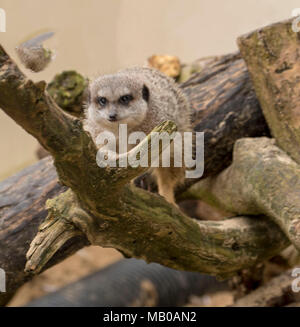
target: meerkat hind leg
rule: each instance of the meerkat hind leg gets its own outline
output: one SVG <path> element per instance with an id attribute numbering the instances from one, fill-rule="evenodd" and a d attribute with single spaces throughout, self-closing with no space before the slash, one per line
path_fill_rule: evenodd
<path id="1" fill-rule="evenodd" d="M 162 196 L 169 202 L 177 206 L 174 195 L 175 187 L 181 182 L 183 178 L 183 174 L 184 170 L 181 168 L 167 168 L 161 167 L 163 168 L 158 168 L 154 170 L 154 174 L 156 178 L 158 187 L 158 193 Z"/>

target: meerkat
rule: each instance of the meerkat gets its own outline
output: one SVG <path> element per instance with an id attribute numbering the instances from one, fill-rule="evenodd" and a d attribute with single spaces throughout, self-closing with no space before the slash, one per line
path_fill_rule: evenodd
<path id="1" fill-rule="evenodd" d="M 111 75 L 104 75 L 97 78 L 89 84 L 89 99 L 85 107 L 84 120 L 83 125 L 85 130 L 89 132 L 95 143 L 98 135 L 104 131 L 110 131 L 118 138 L 119 124 L 127 124 L 128 133 L 139 131 L 149 134 L 153 128 L 165 121 L 170 120 L 174 122 L 177 126 L 177 131 L 181 133 L 192 130 L 191 125 L 191 108 L 187 99 L 181 91 L 173 79 L 153 68 L 141 67 L 136 67 L 123 70 Z M 153 168 L 153 175 L 156 177 L 159 194 L 171 203 L 175 204 L 174 193 L 175 187 L 183 181 L 185 169 L 184 167 L 174 167 L 163 167 Z"/>

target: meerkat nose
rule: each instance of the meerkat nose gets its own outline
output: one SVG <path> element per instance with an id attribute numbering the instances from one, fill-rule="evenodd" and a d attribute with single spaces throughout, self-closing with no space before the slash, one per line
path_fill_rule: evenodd
<path id="1" fill-rule="evenodd" d="M 117 119 L 117 114 L 110 114 L 109 117 L 109 119 L 107 120 L 112 121 L 116 121 Z"/>

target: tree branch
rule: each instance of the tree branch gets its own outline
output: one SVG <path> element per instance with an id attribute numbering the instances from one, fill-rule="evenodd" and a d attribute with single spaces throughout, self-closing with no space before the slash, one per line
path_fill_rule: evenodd
<path id="1" fill-rule="evenodd" d="M 237 54 L 212 59 L 200 73 L 194 75 L 190 81 L 182 85 L 183 91 L 187 93 L 195 110 L 194 120 L 197 131 L 205 131 L 205 175 L 214 174 L 230 164 L 232 147 L 236 139 L 245 136 L 259 136 L 269 133 L 250 82 L 244 62 Z M 0 257 L 1 266 L 8 272 L 8 287 L 11 292 L 6 294 L 7 299 L 28 277 L 23 272 L 25 253 L 38 225 L 47 215 L 44 205 L 46 199 L 62 192 L 64 188 L 57 184 L 56 175 L 50 161 L 46 160 L 4 182 L 1 198 L 3 206 L 0 210 L 0 221 L 4 221 L 0 234 L 0 247 L 8 249 Z M 47 97 L 48 101 L 42 101 L 43 107 L 40 121 L 42 125 L 47 123 L 48 105 L 52 107 L 53 100 L 46 94 L 42 94 L 38 97 L 30 97 L 30 88 L 36 89 L 32 82 L 27 81 L 27 88 L 18 80 L 18 76 L 22 81 L 26 79 L 2 49 L 0 55 L 1 74 L 0 81 L 0 105 L 14 119 L 32 134 L 37 136 L 48 149 L 61 147 L 55 144 L 56 139 L 54 127 L 64 130 L 71 120 L 71 128 L 65 129 L 75 135 L 77 141 L 71 144 L 75 144 L 75 155 L 82 150 L 93 154 L 91 160 L 95 161 L 94 152 L 90 150 L 90 139 L 78 132 L 77 121 L 65 114 L 61 114 L 60 109 L 55 106 L 53 118 L 55 123 L 48 124 L 54 128 L 46 133 L 40 133 L 40 126 L 31 126 L 36 120 L 26 118 L 27 107 L 34 111 L 35 106 L 34 99 Z M 280 249 L 282 236 L 277 227 L 264 219 L 255 226 L 253 220 L 239 218 L 232 226 L 234 235 L 241 235 L 240 228 L 249 230 L 249 237 L 241 247 L 245 247 L 249 244 L 261 244 L 257 249 L 250 247 L 250 253 L 253 260 L 272 256 L 274 243 Z M 75 161 L 70 152 L 60 153 L 62 164 L 58 159 L 58 154 L 54 154 L 57 166 L 63 165 L 65 159 L 65 169 L 72 168 L 72 176 L 65 175 L 63 169 L 58 169 L 62 180 L 71 186 L 77 183 L 79 188 L 88 181 L 95 186 L 94 192 L 102 196 L 111 180 L 108 179 L 102 183 L 98 176 L 99 168 L 94 166 L 90 167 L 89 160 Z M 165 202 L 157 196 L 143 192 L 142 201 L 147 196 L 147 207 L 140 207 L 141 203 L 133 210 L 140 217 L 151 208 L 151 216 L 160 212 L 159 208 L 154 209 L 153 205 L 159 199 L 158 205 L 161 206 L 162 220 L 165 212 L 172 213 L 173 207 L 164 208 Z M 82 236 L 69 240 L 47 265 L 51 265 L 83 246 L 87 244 L 86 238 Z M 110 213 L 111 217 L 107 228 L 114 224 L 119 227 L 117 237 L 124 237 L 125 233 L 119 234 L 126 221 L 122 221 L 113 203 Z M 126 227 L 130 230 L 131 223 L 141 229 L 139 235 L 145 247 L 154 245 L 143 238 L 143 232 L 151 222 L 134 218 Z M 223 233 L 223 227 L 228 230 L 227 226 L 212 224 L 212 234 L 219 235 Z M 126 189 L 126 194 L 133 194 L 133 200 L 139 201 L 131 187 Z M 261 239 L 260 234 L 266 235 L 270 232 L 270 239 Z M 167 240 L 165 247 L 166 254 L 171 247 Z M 187 222 L 194 227 L 195 223 L 188 218 Z M 87 180 L 81 175 L 82 171 L 88 175 Z M 130 215 L 130 207 L 127 207 L 127 220 Z M 207 228 L 205 223 L 202 227 L 204 235 Z M 223 268 L 222 263 L 218 269 L 221 275 Z M 63 137 L 59 142 L 70 142 Z M 6 295 L 0 294 L 1 301 Z M 51 143 L 47 147 L 49 135 Z M 71 129 L 75 121 L 75 130 Z M 116 235 L 111 235 L 113 242 Z M 58 122 L 54 119 L 58 114 Z M 80 145 L 76 142 L 81 138 Z M 16 198 L 20 199 L 17 206 Z M 94 168 L 97 174 L 92 174 Z M 104 207 L 100 201 L 99 207 Z M 240 262 L 241 267 L 246 262 Z M 18 91 L 19 84 L 22 91 Z M 182 226 L 187 223 L 185 219 Z M 89 168 L 88 172 L 84 169 Z"/>
<path id="2" fill-rule="evenodd" d="M 294 161 L 284 152 L 274 144 L 274 140 L 266 138 L 247 138 L 238 140 L 235 145 L 232 165 L 226 169 L 216 177 L 212 177 L 196 184 L 187 192 L 186 196 L 192 196 L 195 198 L 201 198 L 227 211 L 242 215 L 255 215 L 264 214 L 271 218 L 284 232 L 297 249 L 300 250 L 300 223 L 299 219 L 300 213 L 299 199 L 300 189 L 300 166 Z"/>
<path id="3" fill-rule="evenodd" d="M 200 222 L 187 217 L 159 196 L 134 187 L 133 184 L 125 187 L 124 194 L 119 201 L 123 204 L 116 205 L 114 209 L 108 210 L 114 214 L 113 218 L 105 216 L 101 219 L 90 215 L 82 210 L 71 191 L 64 193 L 51 201 L 50 210 L 48 217 L 34 240 L 28 253 L 27 271 L 38 273 L 46 262 L 44 258 L 50 258 L 57 250 L 56 237 L 60 237 L 66 231 L 64 241 L 69 238 L 68 232 L 70 228 L 70 224 L 77 227 L 88 239 L 91 244 L 117 248 L 128 257 L 142 258 L 148 262 L 154 261 L 164 265 L 180 270 L 199 271 L 224 277 L 228 277 L 238 270 L 251 266 L 260 261 L 270 258 L 283 249 L 289 244 L 279 228 L 267 221 L 264 217 L 254 218 L 239 217 L 217 222 L 204 221 Z M 58 220 L 60 224 L 57 229 Z"/>
<path id="4" fill-rule="evenodd" d="M 242 298 L 237 300 L 233 305 L 233 307 L 265 307 L 284 306 L 290 303 L 299 301 L 299 293 L 292 292 L 292 284 L 296 277 L 292 277 L 292 270 L 289 270 L 274 278 L 266 284 L 260 287 L 249 294 Z"/>
<path id="5" fill-rule="evenodd" d="M 0 267 L 5 270 L 7 279 L 7 293 L 0 293 L 0 305 L 5 304 L 19 287 L 27 281 L 31 277 L 24 273 L 24 269 L 26 261 L 26 253 L 32 240 L 37 232 L 39 224 L 42 223 L 47 216 L 47 211 L 45 208 L 46 199 L 56 196 L 67 189 L 57 182 L 58 181 L 52 158 L 48 157 L 0 183 L 0 250 Z M 88 244 L 87 238 L 82 235 L 82 237 L 77 237 L 67 242 L 49 263 L 48 267 L 55 264 Z"/>
<path id="6" fill-rule="evenodd" d="M 300 139 L 300 117 L 299 113 L 300 93 L 300 87 L 299 83 L 300 75 L 299 48 L 299 33 L 292 31 L 292 23 L 295 18 L 271 25 L 255 31 L 239 38 L 238 43 L 242 54 L 247 64 L 257 96 L 262 107 L 262 109 L 272 133 L 280 147 L 284 150 L 298 163 L 300 163 L 300 153 L 299 149 Z"/>
<path id="7" fill-rule="evenodd" d="M 80 122 L 60 109 L 45 91 L 46 84 L 44 81 L 35 83 L 27 79 L 7 54 L 4 49 L 0 45 L 0 106 L 6 113 L 29 133 L 35 137 L 54 157 L 58 154 L 61 156 L 65 155 L 66 157 L 78 152 L 78 148 L 81 149 L 81 142 L 80 137 L 81 133 Z"/>

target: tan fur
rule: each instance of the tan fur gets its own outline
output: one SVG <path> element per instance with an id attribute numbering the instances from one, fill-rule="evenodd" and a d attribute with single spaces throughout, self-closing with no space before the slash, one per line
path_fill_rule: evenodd
<path id="1" fill-rule="evenodd" d="M 85 110 L 85 115 L 84 126 L 96 142 L 97 135 L 103 131 L 111 131 L 118 137 L 118 128 L 119 124 L 127 124 L 128 128 L 128 133 L 135 131 L 141 131 L 148 135 L 153 128 L 162 122 L 168 120 L 175 122 L 179 132 L 191 131 L 191 108 L 186 98 L 174 81 L 170 78 L 156 70 L 151 68 L 139 67 L 122 70 L 114 74 L 101 76 L 92 82 L 90 86 L 90 101 Z M 153 169 L 153 173 L 156 177 L 158 185 L 159 194 L 165 197 L 167 201 L 175 203 L 174 196 L 174 190 L 176 186 L 184 180 L 184 174 L 185 168 L 178 168 L 172 167 L 168 168 L 162 167 Z M 128 106 L 122 106 L 118 103 L 117 99 L 121 96 L 126 94 L 132 94 L 133 99 Z M 97 102 L 97 96 L 105 96 L 109 100 L 109 104 L 102 109 Z M 147 102 L 142 96 L 142 91 L 145 84 L 149 91 L 149 101 Z M 113 122 L 108 122 L 108 117 L 112 112 L 117 115 L 117 121 Z"/>

